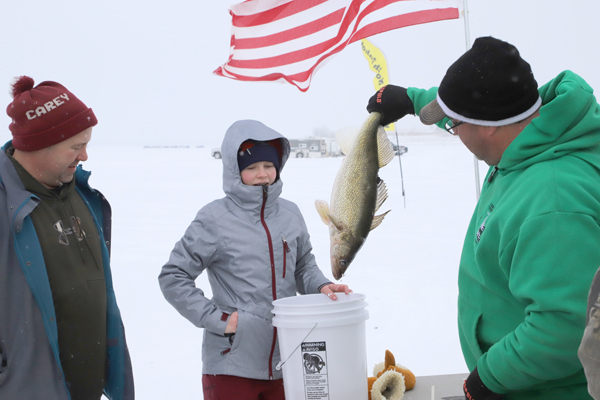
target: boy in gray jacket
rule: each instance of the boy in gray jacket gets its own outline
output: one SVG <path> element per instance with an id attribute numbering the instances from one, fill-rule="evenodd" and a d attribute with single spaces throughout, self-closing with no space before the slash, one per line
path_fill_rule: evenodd
<path id="1" fill-rule="evenodd" d="M 223 164 L 223 188 L 226 196 L 203 207 L 173 250 L 159 277 L 161 289 L 167 301 L 196 326 L 204 329 L 202 356 L 204 399 L 284 399 L 282 372 L 273 368 L 280 360 L 276 329 L 272 325 L 272 302 L 277 299 L 303 294 L 323 292 L 335 300 L 334 291 L 349 293 L 347 285 L 333 284 L 325 277 L 316 264 L 306 225 L 298 207 L 293 203 L 279 197 L 282 191 L 281 171 L 289 156 L 290 148 L 288 140 L 277 132 L 258 121 L 243 120 L 235 122 L 227 131 L 221 149 Z M 206 269 L 213 293 L 213 299 L 206 298 L 203 291 L 195 286 L 194 280 Z"/>

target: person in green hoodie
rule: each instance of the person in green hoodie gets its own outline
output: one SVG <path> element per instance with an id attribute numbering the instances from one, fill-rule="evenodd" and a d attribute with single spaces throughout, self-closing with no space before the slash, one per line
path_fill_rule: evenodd
<path id="1" fill-rule="evenodd" d="M 577 74 L 567 70 L 539 88 L 529 64 L 523 60 L 515 46 L 492 37 L 480 37 L 471 48 L 450 66 L 439 86 L 428 90 L 388 85 L 371 97 L 366 108 L 370 112 L 376 111 L 383 114 L 382 124 L 386 125 L 410 114 L 418 114 L 423 124 L 434 124 L 457 136 L 476 157 L 490 166 L 465 237 L 458 275 L 458 329 L 463 354 L 470 373 L 463 386 L 465 397 L 470 400 L 519 399 L 590 399 L 585 374 L 577 353 L 585 329 L 587 296 L 593 277 L 600 263 L 600 108 L 590 86 Z"/>

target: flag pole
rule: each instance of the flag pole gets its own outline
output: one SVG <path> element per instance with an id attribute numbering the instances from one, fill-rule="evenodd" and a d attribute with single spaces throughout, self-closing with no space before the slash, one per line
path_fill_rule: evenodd
<path id="1" fill-rule="evenodd" d="M 469 19 L 468 4 L 468 0 L 463 0 L 463 13 L 464 17 L 465 31 L 466 49 L 469 50 L 471 46 L 470 40 Z"/>
<path id="2" fill-rule="evenodd" d="M 471 46 L 469 26 L 469 17 L 468 4 L 468 0 L 463 0 L 463 10 L 465 30 L 465 34 L 466 50 L 469 50 Z M 476 195 L 476 199 L 479 200 L 480 196 L 480 180 L 478 159 L 474 156 L 474 167 L 475 177 Z"/>
<path id="3" fill-rule="evenodd" d="M 404 201 L 404 208 L 406 208 L 406 201 L 404 185 L 403 179 L 403 175 L 401 159 L 402 154 L 400 150 L 399 140 L 398 139 L 397 126 L 398 125 L 394 124 L 394 128 L 395 132 L 397 147 L 400 170 L 401 178 L 401 184 L 402 194 Z"/>

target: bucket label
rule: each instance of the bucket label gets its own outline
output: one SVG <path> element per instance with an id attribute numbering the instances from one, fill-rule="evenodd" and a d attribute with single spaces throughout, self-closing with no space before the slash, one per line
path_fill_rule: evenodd
<path id="1" fill-rule="evenodd" d="M 306 400 L 329 400 L 328 374 L 327 369 L 327 363 L 326 342 L 303 342 L 301 346 L 302 359 L 304 375 L 304 381 Z"/>

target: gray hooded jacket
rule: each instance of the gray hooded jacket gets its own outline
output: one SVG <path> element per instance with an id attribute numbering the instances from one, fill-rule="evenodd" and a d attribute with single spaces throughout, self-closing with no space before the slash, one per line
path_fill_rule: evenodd
<path id="1" fill-rule="evenodd" d="M 262 141 L 277 139 L 281 140 L 283 152 L 280 172 L 289 156 L 290 150 L 288 139 L 257 121 L 244 120 L 234 123 L 227 131 L 221 148 L 223 165 L 223 186 L 226 196 L 203 207 L 174 248 L 167 263 L 163 267 L 159 277 L 159 282 L 165 298 L 186 318 L 199 328 L 205 328 L 202 354 L 203 374 L 222 374 L 258 379 L 279 379 L 283 376 L 274 367 L 280 359 L 276 330 L 272 325 L 272 300 L 301 294 L 318 293 L 321 286 L 330 282 L 319 269 L 315 261 L 306 225 L 298 207 L 292 202 L 280 198 L 283 183 L 280 179 L 270 186 L 247 186 L 242 183 L 237 161 L 237 150 L 247 138 Z M 207 271 L 213 294 L 213 299 L 206 298 L 203 291 L 195 286 L 194 280 L 205 270 Z M 238 310 L 237 332 L 232 340 L 224 335 L 229 314 Z"/>

